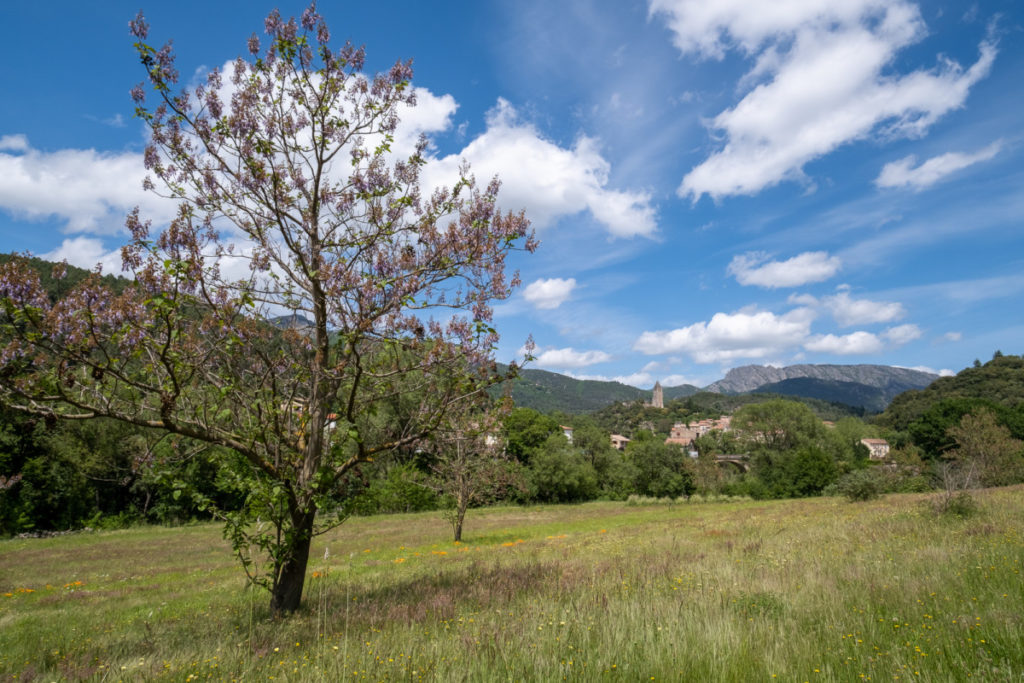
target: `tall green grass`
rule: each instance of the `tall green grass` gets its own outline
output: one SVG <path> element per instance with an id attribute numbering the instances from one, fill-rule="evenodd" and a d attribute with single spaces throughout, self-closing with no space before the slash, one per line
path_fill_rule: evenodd
<path id="1" fill-rule="evenodd" d="M 979 510 L 972 518 L 937 517 L 921 496 L 894 496 L 855 505 L 835 499 L 631 506 L 620 503 L 476 510 L 470 513 L 465 544 L 451 544 L 448 527 L 437 513 L 353 519 L 317 544 L 303 612 L 277 623 L 268 619 L 266 593 L 247 590 L 217 526 L 139 529 L 0 543 L 0 669 L 5 680 L 466 680 L 807 680 L 1020 680 L 1024 673 L 1024 487 L 981 493 Z"/>

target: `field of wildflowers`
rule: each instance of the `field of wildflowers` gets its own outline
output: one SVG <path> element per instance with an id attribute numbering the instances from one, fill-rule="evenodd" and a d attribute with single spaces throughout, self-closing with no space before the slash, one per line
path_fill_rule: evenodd
<path id="1" fill-rule="evenodd" d="M 936 516 L 922 495 L 896 495 L 856 505 L 832 498 L 763 502 L 741 501 L 632 506 L 616 503 L 474 510 L 465 543 L 448 542 L 450 530 L 437 513 L 356 518 L 319 540 L 307 585 L 306 610 L 282 622 L 268 621 L 265 595 L 245 589 L 233 557 L 215 525 L 80 534 L 56 538 L 0 541 L 0 675 L 3 680 L 539 680 L 850 681 L 854 680 L 1019 681 L 1024 675 L 1024 487 L 981 492 L 979 511 L 969 518 Z"/>

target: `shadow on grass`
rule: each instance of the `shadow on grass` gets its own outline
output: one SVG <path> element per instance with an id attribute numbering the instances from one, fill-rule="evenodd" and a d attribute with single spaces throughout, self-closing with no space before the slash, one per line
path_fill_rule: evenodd
<path id="1" fill-rule="evenodd" d="M 572 568 L 556 563 L 544 563 L 532 560 L 507 563 L 477 560 L 461 566 L 444 569 L 435 574 L 399 580 L 389 578 L 386 583 L 375 585 L 329 581 L 308 584 L 303 606 L 293 617 L 307 621 L 317 621 L 322 632 L 333 633 L 371 630 L 396 625 L 436 625 L 468 612 L 509 607 L 522 598 L 552 595 L 575 588 L 583 578 Z M 261 625 L 257 630 L 262 631 L 274 622 L 262 595 L 257 591 L 257 601 L 250 603 L 251 612 L 234 614 L 235 628 L 245 631 L 251 618 Z M 255 651 L 260 652 L 260 638 L 251 643 Z"/>
<path id="2" fill-rule="evenodd" d="M 349 610 L 350 626 L 378 627 L 386 623 L 419 624 L 453 619 L 460 610 L 481 610 L 506 606 L 524 596 L 541 595 L 558 590 L 560 570 L 555 564 L 530 561 L 525 563 L 505 564 L 476 561 L 462 567 L 444 570 L 434 575 L 390 583 L 379 587 L 354 591 L 349 594 L 353 609 Z M 344 588 L 337 586 L 335 600 L 345 605 Z"/>

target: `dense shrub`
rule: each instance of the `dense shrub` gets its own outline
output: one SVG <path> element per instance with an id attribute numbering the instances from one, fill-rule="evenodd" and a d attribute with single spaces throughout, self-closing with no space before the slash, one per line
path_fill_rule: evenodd
<path id="1" fill-rule="evenodd" d="M 837 480 L 838 473 L 835 461 L 821 448 L 811 445 L 806 445 L 792 451 L 778 452 L 763 452 L 753 459 L 753 474 L 762 481 L 770 497 L 781 498 L 819 495 L 826 486 Z M 750 495 L 757 497 L 752 491 Z"/>
<path id="2" fill-rule="evenodd" d="M 845 497 L 851 502 L 872 500 L 879 497 L 885 487 L 883 473 L 874 468 L 866 468 L 849 472 L 838 479 L 834 486 L 836 493 Z"/>
<path id="3" fill-rule="evenodd" d="M 767 499 L 772 497 L 771 492 L 764 482 L 755 475 L 747 474 L 742 475 L 727 481 L 721 486 L 721 494 L 728 496 L 746 498 L 757 500 Z"/>
<path id="4" fill-rule="evenodd" d="M 551 437 L 533 457 L 528 475 L 531 495 L 534 500 L 541 502 L 575 502 L 589 500 L 597 497 L 599 491 L 596 471 L 590 463 L 559 434 Z"/>
<path id="5" fill-rule="evenodd" d="M 432 490 L 422 484 L 423 474 L 412 464 L 391 467 L 383 476 L 373 478 L 364 492 L 350 501 L 346 508 L 350 513 L 360 515 L 422 511 L 438 509 L 443 504 L 438 495 Z"/>
<path id="6" fill-rule="evenodd" d="M 935 497 L 932 501 L 932 508 L 937 514 L 949 516 L 962 517 L 967 517 L 973 515 L 977 510 L 978 506 L 976 501 L 972 495 L 966 491 L 959 491 L 957 492 L 944 492 Z"/>
<path id="7" fill-rule="evenodd" d="M 922 475 L 912 475 L 908 476 L 899 476 L 895 477 L 889 491 L 897 493 L 925 493 L 935 490 L 931 480 L 928 476 Z"/>
<path id="8" fill-rule="evenodd" d="M 678 447 L 653 439 L 649 439 L 631 443 L 627 452 L 636 470 L 635 487 L 636 493 L 657 498 L 675 498 L 688 495 L 695 490 L 692 473 L 688 467 L 687 458 Z"/>

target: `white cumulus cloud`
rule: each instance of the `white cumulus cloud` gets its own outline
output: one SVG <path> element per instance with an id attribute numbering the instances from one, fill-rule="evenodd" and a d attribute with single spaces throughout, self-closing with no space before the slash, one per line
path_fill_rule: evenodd
<path id="1" fill-rule="evenodd" d="M 841 266 L 841 260 L 823 251 L 802 253 L 784 261 L 771 261 L 769 255 L 763 252 L 750 252 L 734 257 L 727 268 L 727 272 L 735 277 L 741 285 L 754 285 L 766 288 L 793 287 L 826 280 L 834 276 Z"/>
<path id="2" fill-rule="evenodd" d="M 553 348 L 534 352 L 535 362 L 539 367 L 568 368 L 581 368 L 611 360 L 611 355 L 605 352 L 597 350 L 579 351 L 569 347 L 559 349 Z"/>
<path id="3" fill-rule="evenodd" d="M 651 374 L 643 371 L 639 371 L 631 374 L 617 376 L 610 378 L 613 381 L 639 388 L 647 388 L 652 386 L 655 380 Z"/>
<path id="4" fill-rule="evenodd" d="M 421 135 L 428 135 L 448 130 L 452 124 L 452 118 L 459 106 L 451 94 L 436 95 L 426 88 L 415 87 L 416 101 L 415 106 L 400 105 L 398 113 L 399 117 L 399 125 L 394 134 L 394 141 L 391 146 L 394 154 L 397 158 L 406 158 L 413 153 Z"/>
<path id="5" fill-rule="evenodd" d="M 904 0 L 809 0 L 753 3 L 746 0 L 650 0 L 650 13 L 663 18 L 672 32 L 674 44 L 683 54 L 719 60 L 732 50 L 752 59 L 754 64 L 738 85 L 747 92 L 737 104 L 712 118 L 708 127 L 725 142 L 685 176 L 677 192 L 697 200 L 705 193 L 715 198 L 733 195 L 751 195 L 785 180 L 804 180 L 803 166 L 849 142 L 864 139 L 920 136 L 943 115 L 963 105 L 972 86 L 988 74 L 996 54 L 995 44 L 982 41 L 978 60 L 967 68 L 942 57 L 936 67 L 895 74 L 891 70 L 899 52 L 928 35 L 918 7 Z"/>
<path id="6" fill-rule="evenodd" d="M 800 345 L 809 334 L 814 313 L 808 308 L 798 308 L 781 315 L 764 311 L 758 312 L 716 313 L 709 322 L 700 322 L 681 328 L 665 331 L 644 331 L 634 344 L 633 349 L 650 355 L 679 352 L 688 354 L 696 361 L 702 363 L 729 361 L 742 358 L 764 358 L 773 356 L 780 351 Z"/>
<path id="7" fill-rule="evenodd" d="M 64 239 L 59 247 L 49 252 L 39 255 L 44 259 L 58 262 L 66 260 L 69 264 L 89 270 L 94 269 L 97 264 L 101 265 L 104 273 L 118 275 L 122 273 L 122 262 L 120 249 L 107 250 L 100 239 L 82 236 Z"/>
<path id="8" fill-rule="evenodd" d="M 858 331 L 844 335 L 827 334 L 811 337 L 804 344 L 804 348 L 809 351 L 827 353 L 839 355 L 853 355 L 878 353 L 886 347 L 886 342 L 891 346 L 901 346 L 920 337 L 922 332 L 916 325 L 906 324 L 892 327 L 877 335 L 866 331 Z"/>
<path id="9" fill-rule="evenodd" d="M 651 389 L 657 378 L 650 366 L 655 363 L 648 363 L 643 369 L 629 374 L 612 376 L 599 374 L 583 374 L 568 372 L 566 374 L 576 379 L 584 380 L 607 381 L 617 382 L 643 389 Z M 659 380 L 664 387 L 673 387 L 685 384 L 699 385 L 698 381 L 679 374 L 674 374 L 663 377 Z"/>
<path id="10" fill-rule="evenodd" d="M 524 298 L 539 309 L 553 309 L 557 308 L 568 299 L 576 285 L 576 279 L 548 278 L 550 279 L 539 279 L 529 284 L 524 290 Z"/>
<path id="11" fill-rule="evenodd" d="M 899 346 L 906 344 L 921 337 L 922 333 L 919 327 L 913 324 L 904 324 L 887 329 L 882 335 L 893 344 Z"/>
<path id="12" fill-rule="evenodd" d="M 661 380 L 661 384 L 666 387 L 674 387 L 687 384 L 696 385 L 696 381 L 691 379 L 686 376 L 678 374 L 673 374 L 665 377 Z"/>
<path id="13" fill-rule="evenodd" d="M 970 166 L 993 158 L 1001 150 L 1002 142 L 998 141 L 970 155 L 966 153 L 952 152 L 931 158 L 916 166 L 916 157 L 911 155 L 885 165 L 874 183 L 879 187 L 887 188 L 908 186 L 916 190 L 922 190 L 938 182 L 948 175 Z"/>
<path id="14" fill-rule="evenodd" d="M 841 327 L 875 323 L 890 322 L 902 318 L 906 313 L 905 308 L 898 302 L 873 301 L 868 299 L 855 299 L 843 288 L 837 294 L 824 297 L 819 300 L 809 295 L 797 295 L 789 298 L 790 303 L 822 308 L 828 311 Z"/>
<path id="15" fill-rule="evenodd" d="M 954 376 L 956 373 L 950 369 L 937 369 L 927 366 L 915 366 L 907 368 L 907 369 L 936 374 L 942 377 Z M 896 367 L 902 367 L 901 365 Z"/>
<path id="16" fill-rule="evenodd" d="M 511 103 L 501 99 L 488 115 L 486 131 L 472 141 L 459 153 L 432 160 L 424 170 L 427 186 L 449 184 L 463 159 L 468 160 L 476 177 L 482 180 L 498 175 L 503 183 L 499 202 L 507 209 L 525 208 L 534 225 L 543 228 L 561 217 L 587 211 L 612 235 L 623 237 L 652 235 L 657 228 L 651 194 L 640 191 L 615 190 L 609 187 L 610 163 L 601 156 L 597 140 L 584 136 L 579 138 L 571 149 L 564 148 L 544 138 L 532 123 L 521 121 Z"/>
<path id="17" fill-rule="evenodd" d="M 883 342 L 874 334 L 863 331 L 858 331 L 847 335 L 838 336 L 833 334 L 819 335 L 810 339 L 804 344 L 804 348 L 810 351 L 842 355 L 868 354 L 880 352 L 884 347 Z"/>
<path id="18" fill-rule="evenodd" d="M 65 222 L 67 232 L 90 232 L 98 234 L 114 234 L 122 229 L 125 215 L 138 204 L 144 216 L 155 221 L 167 220 L 173 215 L 174 203 L 142 190 L 142 181 L 146 174 L 141 154 L 129 152 L 102 152 L 92 149 L 69 149 L 47 152 L 34 149 L 24 135 L 7 135 L 0 139 L 0 207 L 19 217 L 31 219 L 57 218 Z"/>
<path id="19" fill-rule="evenodd" d="M 598 374 L 586 374 L 567 372 L 565 374 L 570 377 L 580 380 L 586 380 L 606 382 L 617 382 L 640 388 L 650 388 L 654 382 L 653 376 L 649 373 L 645 371 L 639 371 L 630 374 L 613 376 Z"/>
<path id="20" fill-rule="evenodd" d="M 9 135 L 0 136 L 0 151 L 19 152 L 27 152 L 30 148 L 27 137 L 21 134 Z"/>

